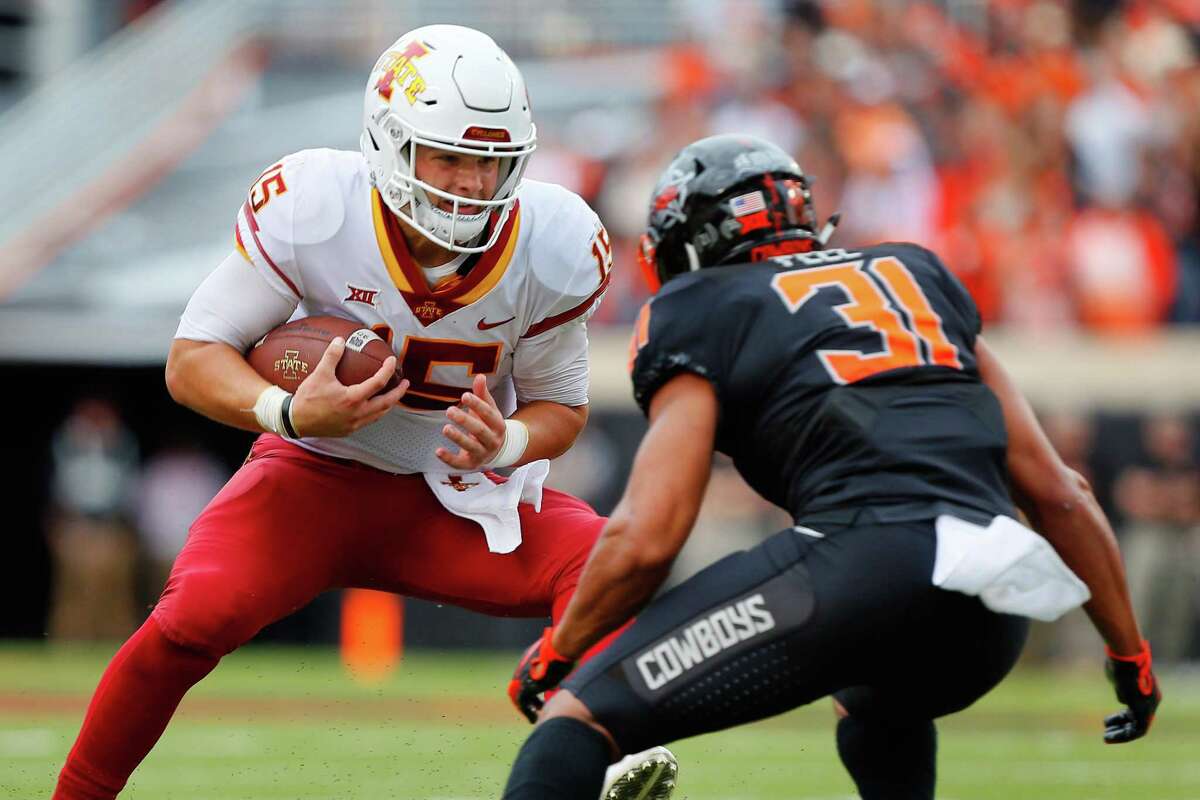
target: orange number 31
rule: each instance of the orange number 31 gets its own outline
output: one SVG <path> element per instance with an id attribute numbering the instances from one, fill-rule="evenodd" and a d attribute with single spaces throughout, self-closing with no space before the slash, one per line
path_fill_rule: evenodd
<path id="1" fill-rule="evenodd" d="M 792 313 L 796 313 L 824 287 L 838 287 L 844 291 L 848 300 L 832 306 L 851 328 L 865 327 L 880 334 L 884 346 L 881 352 L 869 354 L 852 350 L 819 350 L 818 355 L 835 383 L 850 384 L 888 370 L 933 364 L 962 370 L 957 348 L 947 338 L 940 318 L 908 269 L 894 255 L 874 259 L 864 269 L 863 260 L 780 273 L 773 278 L 772 287 Z M 890 302 L 871 276 L 887 287 L 894 299 Z M 929 354 L 928 360 L 923 357 L 918 340 L 925 341 Z M 911 329 L 907 327 L 899 311 L 905 312 L 911 321 Z"/>

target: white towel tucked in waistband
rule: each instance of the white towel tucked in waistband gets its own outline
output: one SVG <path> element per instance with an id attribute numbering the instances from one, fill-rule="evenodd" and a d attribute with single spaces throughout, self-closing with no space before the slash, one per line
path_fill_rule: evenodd
<path id="1" fill-rule="evenodd" d="M 453 514 L 474 521 L 482 527 L 489 551 L 502 554 L 511 552 L 519 546 L 522 540 L 520 522 L 517 506 L 522 502 L 532 504 L 536 511 L 540 511 L 543 484 L 549 472 L 549 460 L 541 459 L 516 468 L 505 483 L 495 484 L 480 472 L 458 475 L 424 473 L 425 480 L 443 506 Z"/>
<path id="2" fill-rule="evenodd" d="M 948 515 L 942 515 L 936 519 L 937 549 L 932 582 L 941 588 L 979 597 L 986 607 L 998 612 L 1021 615 L 1044 621 L 1052 621 L 1091 598 L 1087 586 L 1075 575 L 1043 537 L 1011 518 L 999 515 L 985 528 Z"/>

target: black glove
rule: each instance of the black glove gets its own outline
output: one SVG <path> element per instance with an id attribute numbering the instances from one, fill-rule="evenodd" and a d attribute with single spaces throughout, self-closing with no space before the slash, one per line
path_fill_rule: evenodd
<path id="1" fill-rule="evenodd" d="M 551 643 L 554 628 L 549 627 L 544 630 L 543 635 L 526 650 L 517 667 L 508 688 L 509 697 L 517 708 L 531 723 L 536 722 L 538 713 L 545 703 L 539 695 L 558 686 L 575 667 L 575 661 L 566 658 L 557 653 Z"/>
<path id="2" fill-rule="evenodd" d="M 1154 719 L 1155 712 L 1161 700 L 1161 692 L 1152 670 L 1152 659 L 1149 643 L 1143 640 L 1141 652 L 1131 656 L 1117 655 L 1107 648 L 1106 673 L 1116 692 L 1117 699 L 1128 707 L 1105 718 L 1104 741 L 1109 744 L 1129 742 L 1142 737 L 1147 733 Z"/>

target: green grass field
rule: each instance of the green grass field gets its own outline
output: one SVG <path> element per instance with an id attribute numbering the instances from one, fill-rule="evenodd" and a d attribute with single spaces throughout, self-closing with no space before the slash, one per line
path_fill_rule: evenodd
<path id="1" fill-rule="evenodd" d="M 396 674 L 380 687 L 360 686 L 346 676 L 333 650 L 252 647 L 231 656 L 184 700 L 177 717 L 121 797 L 161 800 L 266 800 L 270 798 L 329 798 L 371 800 L 386 798 L 496 798 L 527 726 L 512 710 L 502 692 L 517 655 L 410 653 Z M 1117 707 L 1098 668 L 1082 674 L 1019 670 L 973 709 L 941 722 L 939 798 L 982 800 L 1014 798 L 1200 800 L 1200 675 L 1168 673 L 1162 676 L 1167 699 L 1149 739 L 1116 748 L 1100 742 L 1101 717 Z M 759 724 L 674 745 L 681 764 L 678 798 L 701 800 L 833 799 L 855 796 L 835 754 L 830 706 L 824 702 Z M 48 798 L 56 773 L 76 733 L 90 692 L 114 648 L 0 647 L 0 798 Z"/>

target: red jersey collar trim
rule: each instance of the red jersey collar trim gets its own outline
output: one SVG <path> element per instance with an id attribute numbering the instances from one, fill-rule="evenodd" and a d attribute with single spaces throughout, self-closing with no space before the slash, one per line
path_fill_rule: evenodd
<path id="1" fill-rule="evenodd" d="M 384 241 L 379 242 L 390 250 L 391 260 L 385 255 L 385 262 L 392 261 L 399 269 L 405 281 L 393 281 L 422 326 L 430 324 L 478 299 L 497 283 L 511 261 L 518 229 L 519 201 L 515 202 L 494 245 L 482 254 L 468 257 L 479 259 L 463 279 L 451 281 L 444 287 L 436 290 L 429 287 L 422 268 L 413 260 L 398 218 L 385 207 L 377 190 L 373 190 L 373 203 L 376 207 L 377 219 L 382 219 Z"/>

